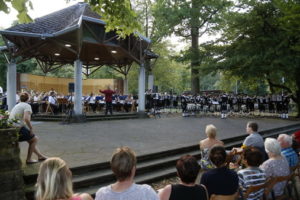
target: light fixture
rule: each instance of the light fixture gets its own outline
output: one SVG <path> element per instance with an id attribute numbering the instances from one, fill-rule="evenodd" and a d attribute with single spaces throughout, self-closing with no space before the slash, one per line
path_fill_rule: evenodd
<path id="1" fill-rule="evenodd" d="M 71 44 L 65 44 L 65 47 L 71 47 Z"/>
<path id="2" fill-rule="evenodd" d="M 98 60 L 96 61 L 100 60 L 99 57 L 95 57 L 94 60 Z"/>
<path id="3" fill-rule="evenodd" d="M 116 50 L 112 50 L 111 53 L 116 54 L 118 52 Z"/>
<path id="4" fill-rule="evenodd" d="M 60 54 L 58 53 L 53 54 L 56 56 L 60 56 Z"/>

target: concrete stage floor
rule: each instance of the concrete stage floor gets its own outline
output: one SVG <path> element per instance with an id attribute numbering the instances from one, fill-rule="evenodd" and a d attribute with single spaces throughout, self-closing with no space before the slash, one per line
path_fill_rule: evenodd
<path id="1" fill-rule="evenodd" d="M 66 161 L 72 167 L 103 162 L 109 160 L 114 149 L 120 146 L 129 146 L 135 150 L 138 155 L 147 154 L 180 147 L 198 144 L 198 141 L 206 137 L 205 132 L 205 126 L 208 124 L 213 124 L 218 128 L 217 137 L 220 139 L 246 134 L 245 130 L 246 124 L 251 119 L 243 118 L 232 118 L 224 119 L 209 117 L 194 118 L 170 117 L 171 118 L 122 120 L 110 121 L 102 121 L 63 125 L 58 122 L 33 122 L 34 132 L 40 139 L 38 146 L 43 153 L 50 157 L 58 156 Z M 299 123 L 299 121 L 260 118 L 255 120 L 259 125 L 259 130 L 265 130 L 284 126 Z M 21 159 L 24 164 L 28 145 L 24 142 L 20 143 L 21 151 Z M 34 170 L 38 168 L 39 164 L 36 164 L 25 167 L 25 172 Z"/>

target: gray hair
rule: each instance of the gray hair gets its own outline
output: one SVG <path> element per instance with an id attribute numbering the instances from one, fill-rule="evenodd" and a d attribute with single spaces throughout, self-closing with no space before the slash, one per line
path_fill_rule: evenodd
<path id="1" fill-rule="evenodd" d="M 264 143 L 265 149 L 265 150 L 267 153 L 271 153 L 277 155 L 281 155 L 281 148 L 280 144 L 276 139 L 272 138 L 266 138 Z"/>
<path id="2" fill-rule="evenodd" d="M 286 134 L 281 134 L 278 136 L 278 140 L 280 138 L 281 139 L 289 144 L 289 146 L 292 146 L 293 142 L 293 140 L 291 136 Z"/>

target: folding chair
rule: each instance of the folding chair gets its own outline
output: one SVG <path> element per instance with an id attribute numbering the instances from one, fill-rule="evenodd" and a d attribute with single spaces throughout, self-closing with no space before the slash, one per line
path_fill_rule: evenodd
<path id="1" fill-rule="evenodd" d="M 271 191 L 271 189 L 269 189 L 270 185 L 272 185 L 275 181 L 277 179 L 272 177 L 268 179 L 265 183 L 260 185 L 251 186 L 245 191 L 247 192 L 242 193 L 242 199 L 246 200 L 249 196 L 251 193 L 256 192 L 262 189 L 264 189 L 264 192 L 261 198 L 259 199 L 267 199 L 269 194 Z"/>

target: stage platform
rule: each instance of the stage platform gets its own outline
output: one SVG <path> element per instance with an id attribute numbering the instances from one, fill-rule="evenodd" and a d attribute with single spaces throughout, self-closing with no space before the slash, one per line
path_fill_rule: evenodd
<path id="1" fill-rule="evenodd" d="M 166 117 L 162 118 L 156 118 L 106 121 L 97 121 L 82 123 L 66 124 L 64 125 L 58 122 L 33 122 L 34 131 L 40 139 L 39 143 L 39 147 L 43 153 L 50 157 L 58 156 L 67 161 L 70 167 L 74 167 L 79 166 L 102 162 L 109 160 L 114 149 L 120 146 L 129 146 L 136 151 L 137 155 L 147 154 L 197 144 L 199 140 L 205 138 L 205 126 L 208 124 L 213 124 L 218 128 L 217 138 L 223 139 L 246 134 L 245 129 L 247 122 L 254 119 L 241 118 L 233 118 L 223 119 L 212 117 L 191 117 L 187 118 L 177 117 Z M 265 130 L 300 123 L 300 121 L 262 118 L 254 120 L 259 123 L 259 130 Z M 25 173 L 36 172 L 40 164 L 23 165 Z M 27 151 L 27 143 L 24 142 L 20 143 L 22 163 L 24 163 Z"/>

